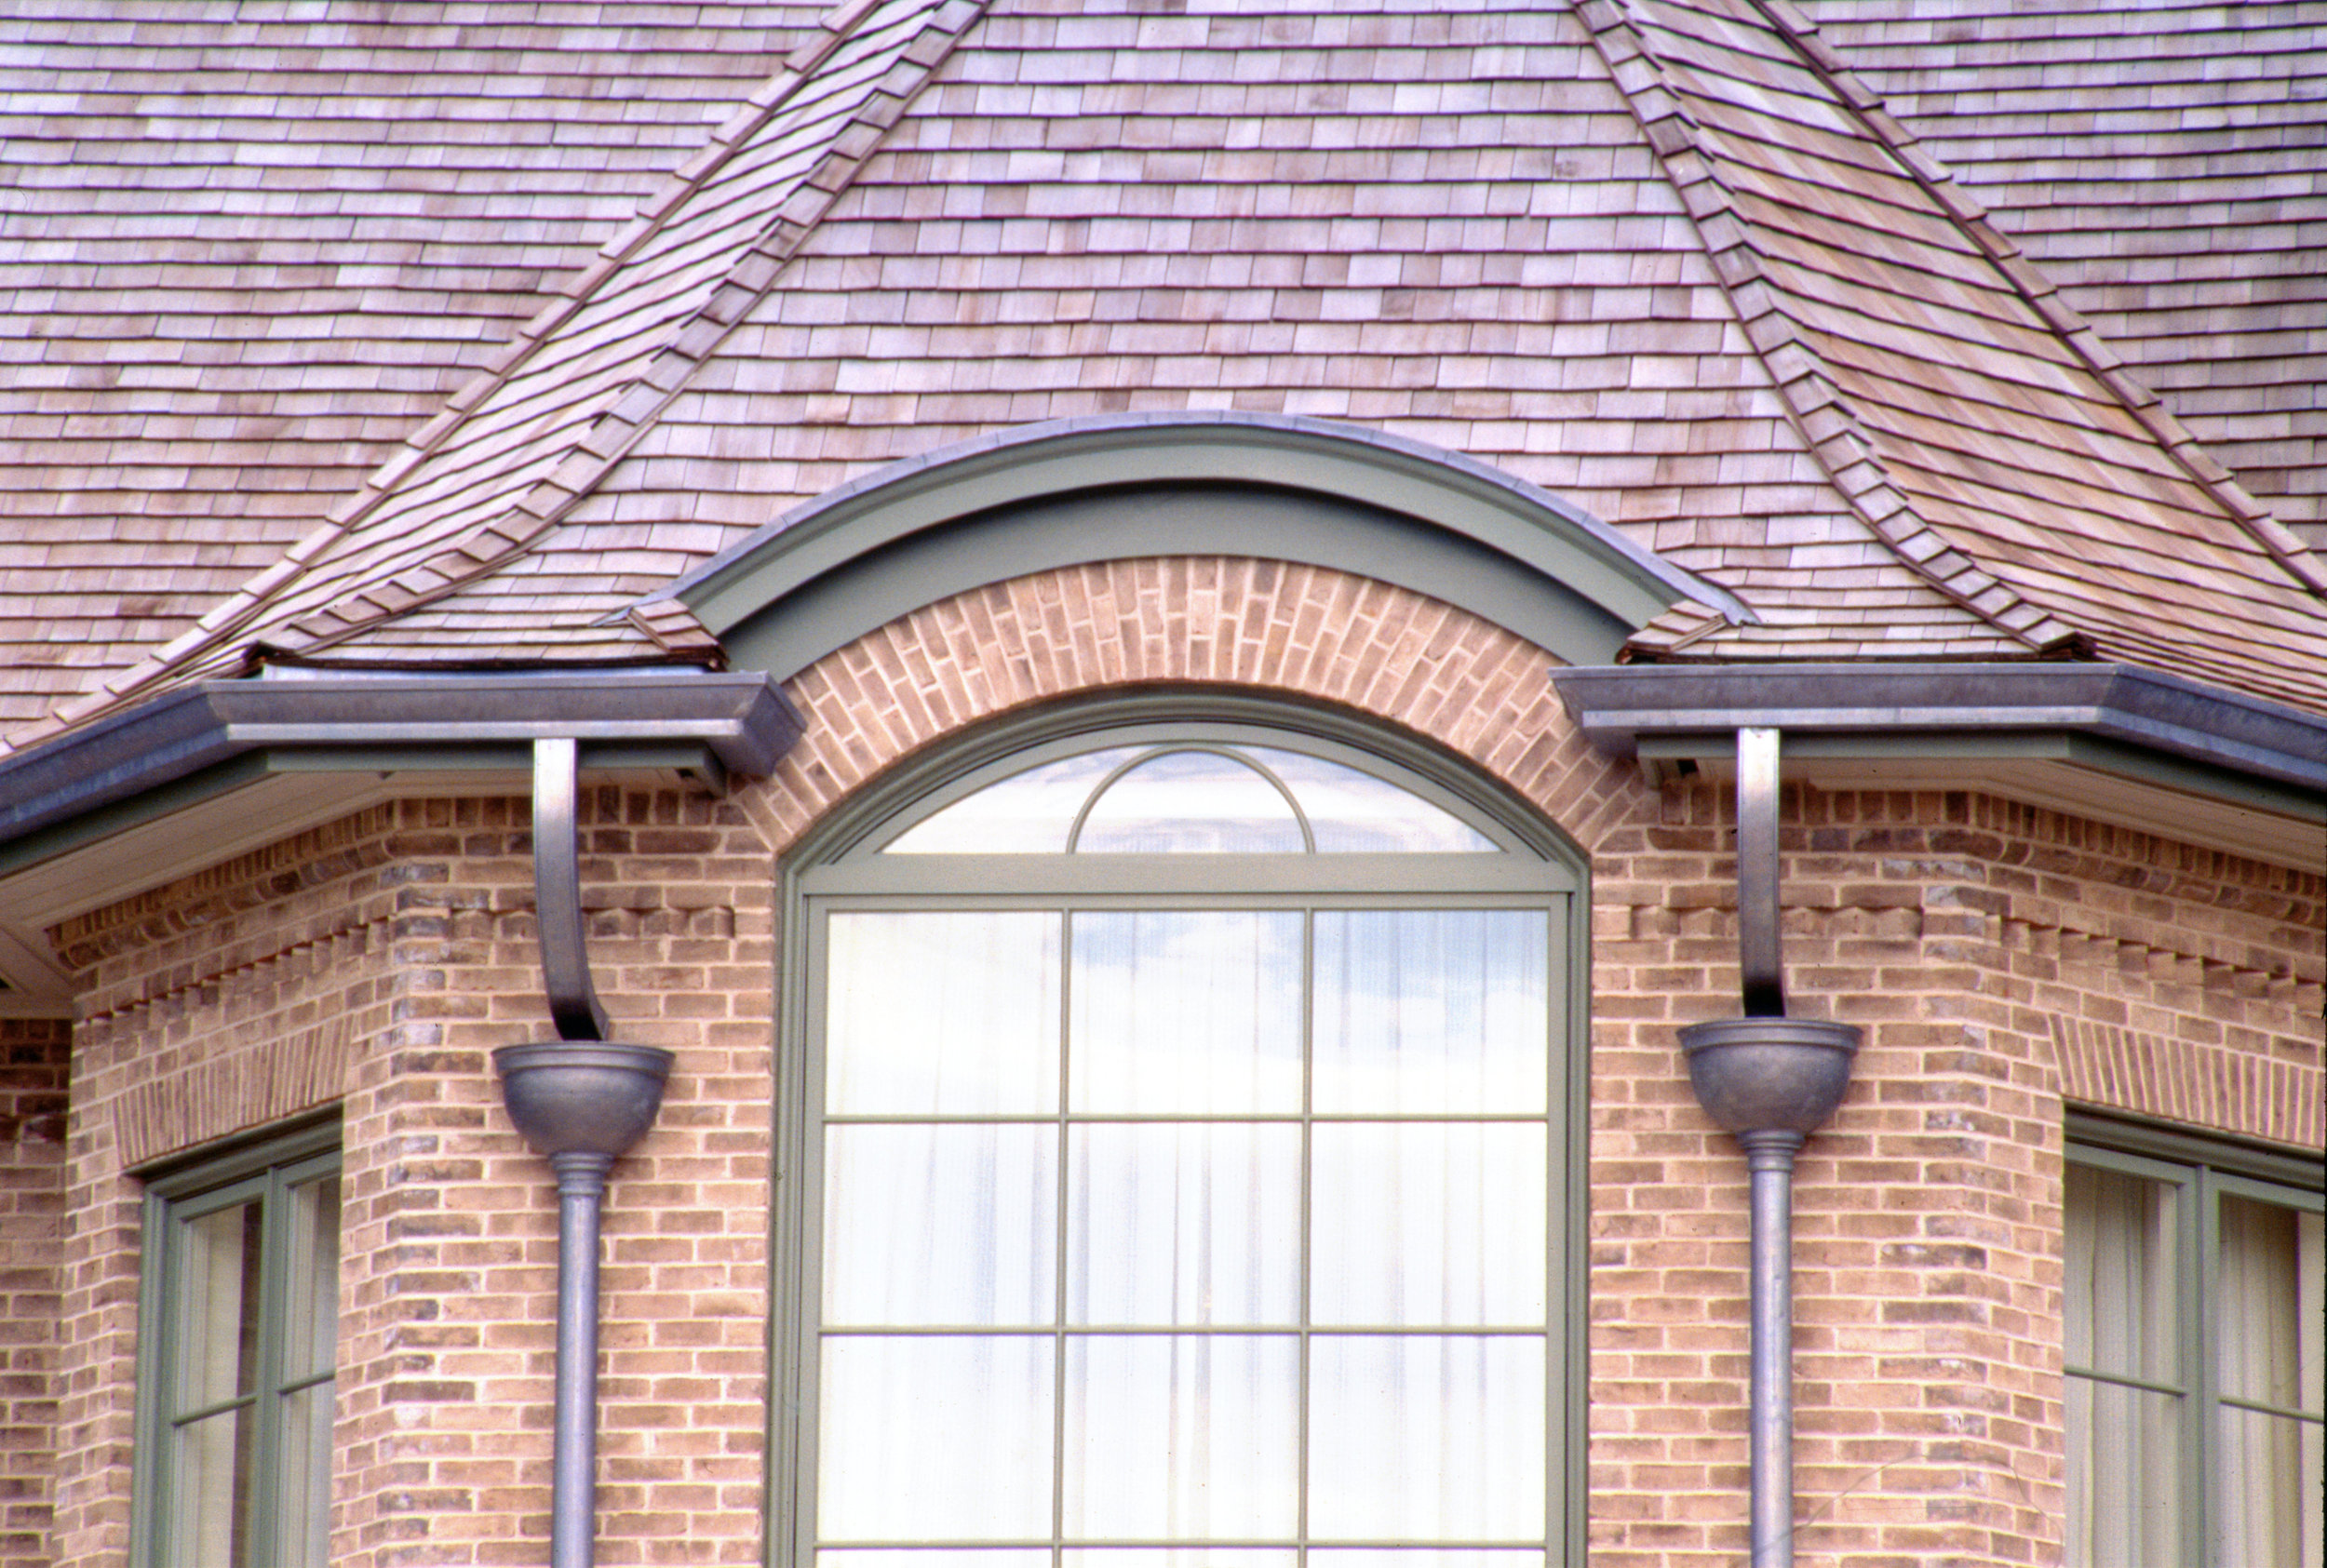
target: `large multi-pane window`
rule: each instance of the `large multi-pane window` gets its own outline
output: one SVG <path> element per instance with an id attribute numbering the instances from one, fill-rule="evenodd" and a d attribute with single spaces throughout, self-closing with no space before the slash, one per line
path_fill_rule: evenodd
<path id="1" fill-rule="evenodd" d="M 801 963 L 810 975 L 796 1088 L 796 1398 L 778 1432 L 792 1488 L 783 1525 L 794 1561 L 825 1568 L 1537 1568 L 1567 1548 L 1574 1346 L 1569 1305 L 1573 875 L 1512 809 L 1486 806 L 1376 754 L 1257 727 L 1150 727 L 1054 741 L 975 768 L 799 876 Z"/>
<path id="2" fill-rule="evenodd" d="M 2066 1408 L 2069 1508 L 2067 1561 L 2075 1568 L 2320 1567 L 2322 1548 L 2322 1284 L 2327 1279 L 2317 1164 L 2080 1118 L 2066 1176 Z"/>
<path id="3" fill-rule="evenodd" d="M 157 1176 L 148 1182 L 141 1332 L 138 1561 L 150 1568 L 322 1568 L 328 1554 L 340 1202 L 338 1128 L 323 1124 Z"/>

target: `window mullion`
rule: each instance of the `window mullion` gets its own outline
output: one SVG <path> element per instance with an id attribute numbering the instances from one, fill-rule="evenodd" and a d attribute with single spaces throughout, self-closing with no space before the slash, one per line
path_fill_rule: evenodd
<path id="1" fill-rule="evenodd" d="M 1067 1374 L 1067 1304 L 1070 1256 L 1069 1249 L 1071 1172 L 1069 1127 L 1073 1063 L 1077 1043 L 1073 1031 L 1074 979 L 1078 921 L 1071 906 L 1059 907 L 1057 1058 L 1054 1115 L 1056 1128 L 1056 1231 L 1052 1380 L 1054 1387 L 1051 1558 L 1053 1568 L 1063 1568 Z"/>
<path id="2" fill-rule="evenodd" d="M 277 1527 L 284 1400 L 281 1385 L 286 1366 L 285 1349 L 289 1272 L 288 1232 L 289 1199 L 285 1170 L 279 1167 L 270 1171 L 261 1203 L 261 1257 L 256 1370 L 253 1378 L 255 1400 L 251 1445 L 253 1470 L 247 1539 L 254 1564 L 283 1561 Z"/>
<path id="3" fill-rule="evenodd" d="M 2221 1437 L 2218 1411 L 2219 1375 L 2215 1354 L 2217 1306 L 2214 1290 L 2205 1287 L 2216 1268 L 2218 1245 L 2218 1194 L 2212 1171 L 2201 1167 L 2191 1173 L 2195 1179 L 2182 1188 L 2187 1211 L 2181 1228 L 2187 1242 L 2173 1286 L 2183 1305 L 2186 1380 L 2190 1387 L 2183 1458 L 2184 1485 L 2192 1504 L 2185 1518 L 2184 1561 L 2209 1563 L 2215 1561 L 2216 1523 L 2223 1502 L 2214 1457 Z"/>

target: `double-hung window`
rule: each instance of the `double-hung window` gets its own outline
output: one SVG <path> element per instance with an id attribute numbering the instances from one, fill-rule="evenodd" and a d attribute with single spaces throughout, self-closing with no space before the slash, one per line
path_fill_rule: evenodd
<path id="1" fill-rule="evenodd" d="M 2082 1116 L 2073 1120 L 2065 1191 L 2066 1279 L 2067 1561 L 2073 1568 L 2320 1567 L 2321 1561 L 2323 1254 L 2319 1164 Z"/>
<path id="2" fill-rule="evenodd" d="M 1576 1245 L 1573 870 L 1517 807 L 1467 795 L 1376 751 L 1253 724 L 1145 725 L 1050 740 L 947 779 L 796 875 L 795 962 L 807 973 L 785 1162 L 793 1183 L 792 1389 L 778 1425 L 780 1560 L 827 1568 L 1538 1568 L 1570 1549 L 1577 1373 L 1571 1255 Z"/>
<path id="3" fill-rule="evenodd" d="M 139 1476 L 135 1561 L 143 1568 L 319 1568 L 328 1558 L 340 1201 L 338 1126 L 316 1126 L 151 1177 L 147 1183 L 141 1327 Z"/>

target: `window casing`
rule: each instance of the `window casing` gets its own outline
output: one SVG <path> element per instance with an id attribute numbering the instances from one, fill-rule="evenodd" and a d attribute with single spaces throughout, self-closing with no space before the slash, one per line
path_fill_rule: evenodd
<path id="1" fill-rule="evenodd" d="M 328 1560 L 340 1222 L 339 1130 L 335 1121 L 311 1126 L 155 1175 L 146 1184 L 140 1342 L 140 1425 L 133 1561 L 155 1568 L 321 1568 Z"/>
<path id="2" fill-rule="evenodd" d="M 991 1568 L 1348 1564 L 1530 1564 L 1580 1554 L 1580 1444 L 1579 988 L 1576 864 L 1524 808 L 1353 726 L 1256 723 L 1248 708 L 1217 723 L 1099 722 L 1047 736 L 1003 735 L 885 791 L 790 871 L 790 960 L 806 979 L 787 1059 L 785 1294 L 792 1398 L 778 1402 L 776 1560 L 831 1568 L 896 1568 L 958 1558 Z M 994 807 L 1002 778 L 1051 782 L 1030 814 Z"/>
<path id="3" fill-rule="evenodd" d="M 2067 1561 L 2075 1568 L 2161 1568 L 2187 1563 L 2236 1568 L 2261 1563 L 2319 1568 L 2321 1561 L 2322 1213 L 2320 1165 L 2290 1157 L 2082 1115 L 2072 1119 L 2066 1186 L 2065 1372 L 2068 1501 Z"/>

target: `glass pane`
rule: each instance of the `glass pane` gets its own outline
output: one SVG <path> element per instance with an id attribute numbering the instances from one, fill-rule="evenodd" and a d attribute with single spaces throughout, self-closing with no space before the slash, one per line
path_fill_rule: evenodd
<path id="1" fill-rule="evenodd" d="M 1298 1341 L 1295 1336 L 1099 1336 L 1072 1337 L 1067 1344 L 1064 1527 L 1068 1536 L 1114 1538 L 1289 1536 L 1297 1526 Z"/>
<path id="2" fill-rule="evenodd" d="M 1052 1529 L 1053 1341 L 1047 1336 L 834 1336 L 823 1342 L 817 1530 L 821 1539 L 879 1541 L 1048 1538 Z"/>
<path id="3" fill-rule="evenodd" d="M 1314 1128 L 1312 1320 L 1322 1324 L 1416 1325 L 1524 1325 L 1543 1323 L 1546 1310 L 1547 1132 L 1541 1124 L 1321 1123 Z"/>
<path id="4" fill-rule="evenodd" d="M 1106 789 L 1085 819 L 1075 850 L 1089 852 L 1196 852 L 1301 853 L 1306 847 L 1299 824 L 1285 796 L 1262 775 L 1241 760 L 1217 752 L 1181 751 L 1162 754 L 1133 768 Z"/>
<path id="5" fill-rule="evenodd" d="M 1079 913 L 1073 922 L 1071 1105 L 1080 1111 L 1150 1113 L 1297 1111 L 1300 1105 L 1301 916 L 1289 911 L 1138 911 Z"/>
<path id="6" fill-rule="evenodd" d="M 2320 1407 L 2320 1369 L 2316 1343 L 2320 1317 L 2317 1272 L 2307 1277 L 2302 1268 L 2303 1230 L 2310 1229 L 2315 1263 L 2320 1216 L 2226 1192 L 2220 1199 L 2218 1235 L 2219 1310 L 2216 1356 L 2221 1389 L 2226 1395 L 2282 1407 L 2318 1412 Z M 2306 1365 L 2306 1338 L 2312 1354 Z"/>
<path id="7" fill-rule="evenodd" d="M 330 1521 L 333 1391 L 330 1383 L 311 1386 L 286 1398 L 282 1410 L 283 1428 L 276 1511 L 278 1552 L 284 1568 L 327 1568 Z"/>
<path id="8" fill-rule="evenodd" d="M 824 1320 L 828 1324 L 1048 1324 L 1056 1320 L 1056 1126 L 1043 1124 L 862 1125 L 827 1126 L 823 1264 Z"/>
<path id="9" fill-rule="evenodd" d="M 1310 823 L 1319 852 L 1497 852 L 1499 846 L 1444 810 L 1389 782 L 1341 764 L 1301 754 L 1254 746 L 1249 754 L 1271 769 L 1292 791 Z"/>
<path id="10" fill-rule="evenodd" d="M 2179 1317 L 2176 1297 L 2176 1187 L 2135 1175 L 2073 1163 L 2067 1166 L 2065 1186 L 2066 1271 L 2065 1283 L 2065 1358 L 2068 1364 L 2164 1383 L 2180 1383 Z"/>
<path id="11" fill-rule="evenodd" d="M 935 814 L 891 842 L 884 853 L 976 853 L 1065 852 L 1069 827 L 1092 790 L 1120 765 L 1138 754 L 1140 747 L 1123 746 L 1094 752 L 1040 766 L 986 787 Z"/>
<path id="12" fill-rule="evenodd" d="M 339 1174 L 333 1173 L 290 1187 L 287 1194 L 287 1249 L 289 1259 L 285 1320 L 284 1382 L 299 1381 L 332 1369 L 335 1363 L 339 1226 L 341 1186 Z"/>
<path id="13" fill-rule="evenodd" d="M 2171 1568 L 2180 1561 L 2181 1504 L 2179 1494 L 2182 1400 L 2176 1397 L 2071 1376 L 2065 1381 L 2068 1507 L 2066 1562 L 2069 1568 Z"/>
<path id="14" fill-rule="evenodd" d="M 179 1427 L 174 1435 L 175 1460 L 167 1526 L 157 1530 L 173 1568 L 240 1568 L 249 1561 L 248 1520 L 250 1480 L 250 1423 L 247 1410 L 235 1409 Z"/>
<path id="15" fill-rule="evenodd" d="M 1317 1539 L 1438 1541 L 1541 1540 L 1545 1534 L 1545 1365 L 1541 1337 L 1319 1335 L 1312 1336 L 1309 1471 L 1311 1534 Z"/>
<path id="16" fill-rule="evenodd" d="M 1540 909 L 1328 911 L 1316 916 L 1315 1105 L 1320 1112 L 1541 1112 L 1548 1104 L 1550 1046 L 1547 979 L 1548 913 Z"/>
<path id="17" fill-rule="evenodd" d="M 179 1292 L 177 1414 L 195 1411 L 249 1391 L 256 1373 L 256 1342 L 260 1325 L 259 1301 L 262 1210 L 256 1200 L 224 1207 L 182 1222 L 179 1228 L 178 1284 Z"/>
<path id="18" fill-rule="evenodd" d="M 2305 1548 L 2318 1548 L 2317 1513 L 2313 1511 L 2310 1534 L 2304 1534 L 2306 1499 L 2316 1499 L 2319 1490 L 2320 1425 L 2225 1406 L 2219 1411 L 2221 1505 L 2216 1561 L 2218 1568 L 2235 1568 L 2246 1564 L 2286 1564 L 2290 1568 L 2305 1562 Z"/>
<path id="19" fill-rule="evenodd" d="M 1298 1320 L 1300 1137 L 1297 1125 L 1079 1124 L 1069 1133 L 1068 1317 L 1070 1322 L 1124 1324 L 1292 1324 Z"/>
<path id="20" fill-rule="evenodd" d="M 837 912 L 828 919 L 827 1105 L 832 1114 L 964 1115 L 1055 1110 L 1056 1093 L 1060 918 L 1045 911 L 944 913 Z"/>

